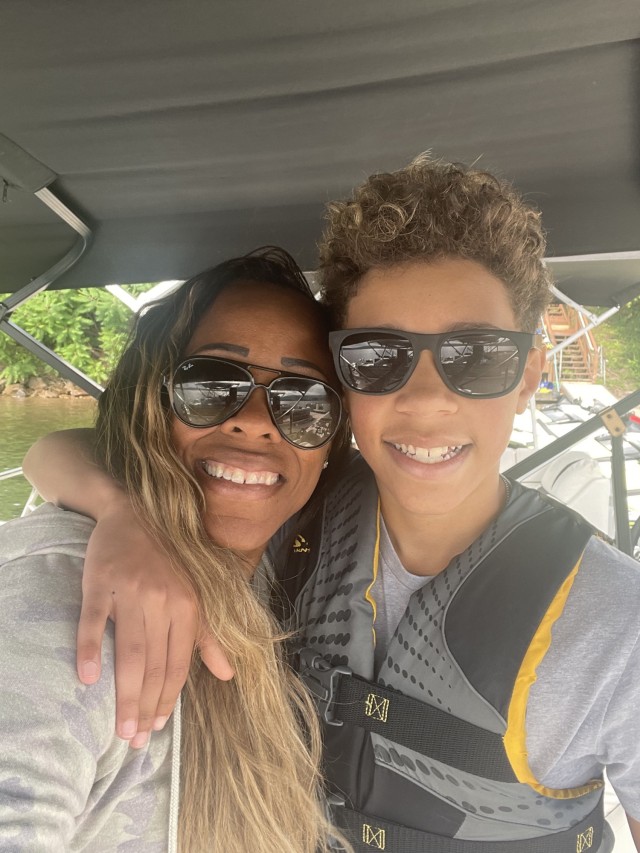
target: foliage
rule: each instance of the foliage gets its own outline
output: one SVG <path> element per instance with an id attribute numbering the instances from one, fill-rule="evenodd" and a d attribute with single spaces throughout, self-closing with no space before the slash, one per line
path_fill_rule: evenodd
<path id="1" fill-rule="evenodd" d="M 620 309 L 620 312 L 594 331 L 595 340 L 603 347 L 606 363 L 606 376 L 605 383 L 616 395 L 623 396 L 640 387 L 640 296 Z"/>
<path id="2" fill-rule="evenodd" d="M 126 341 L 132 317 L 130 310 L 103 288 L 82 288 L 76 290 L 44 292 L 13 312 L 12 320 L 30 334 L 99 383 L 105 382 Z M 594 331 L 596 341 L 604 347 L 607 369 L 606 384 L 615 393 L 621 396 L 640 387 L 640 296 Z M 32 376 L 55 375 L 54 371 L 6 335 L 0 332 L 0 383 L 27 382 Z M 151 288 L 152 284 L 128 285 L 125 290 L 135 296 Z"/>
<path id="3" fill-rule="evenodd" d="M 106 380 L 125 343 L 133 315 L 127 307 L 103 288 L 82 288 L 75 290 L 43 292 L 15 310 L 11 316 L 12 321 L 64 359 L 99 383 Z M 56 375 L 56 372 L 4 333 L 0 333 L 0 380 L 8 383 L 25 382 L 33 376 Z M 152 284 L 126 286 L 126 291 L 135 296 L 149 289 Z"/>

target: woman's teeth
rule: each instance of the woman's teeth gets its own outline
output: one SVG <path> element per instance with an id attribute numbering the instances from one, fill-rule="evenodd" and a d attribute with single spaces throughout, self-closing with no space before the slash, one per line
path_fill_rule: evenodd
<path id="1" fill-rule="evenodd" d="M 270 486 L 276 484 L 279 479 L 279 474 L 267 471 L 250 471 L 236 467 L 224 465 L 219 463 L 212 463 L 204 461 L 203 468 L 208 475 L 214 478 L 227 480 L 237 484 L 242 484 L 253 485 L 257 484 Z"/>
<path id="2" fill-rule="evenodd" d="M 422 463 L 433 464 L 449 460 L 461 452 L 463 445 L 426 448 L 418 447 L 411 445 L 393 443 L 395 449 L 408 456 L 414 460 Z"/>

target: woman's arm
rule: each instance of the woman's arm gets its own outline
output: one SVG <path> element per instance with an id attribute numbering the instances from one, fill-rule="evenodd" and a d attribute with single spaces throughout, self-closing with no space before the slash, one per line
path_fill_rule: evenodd
<path id="1" fill-rule="evenodd" d="M 198 629 L 197 610 L 189 591 L 179 582 L 166 557 L 136 520 L 126 493 L 95 461 L 93 430 L 70 430 L 51 434 L 41 439 L 28 451 L 23 464 L 25 475 L 45 499 L 96 519 L 97 524 L 88 544 L 83 575 L 83 602 L 77 638 L 77 670 L 82 683 L 91 684 L 100 678 L 101 650 L 106 621 L 110 617 L 116 624 L 116 731 L 137 748 L 145 743 L 149 732 L 164 725 L 185 682 Z M 228 679 L 234 674 L 214 639 L 207 638 L 199 643 L 202 658 L 217 678 Z"/>

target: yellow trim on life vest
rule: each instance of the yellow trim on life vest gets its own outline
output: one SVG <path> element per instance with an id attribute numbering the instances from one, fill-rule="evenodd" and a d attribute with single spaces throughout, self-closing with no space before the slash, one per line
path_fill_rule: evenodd
<path id="1" fill-rule="evenodd" d="M 376 644 L 376 638 L 375 623 L 377 616 L 377 605 L 375 600 L 371 594 L 372 589 L 376 581 L 378 575 L 380 546 L 380 498 L 378 497 L 377 505 L 376 524 L 376 539 L 374 548 L 372 572 L 372 580 L 365 593 L 365 600 L 368 601 L 372 608 L 373 614 L 372 632 L 374 648 Z"/>
<path id="2" fill-rule="evenodd" d="M 554 789 L 546 787 L 537 781 L 529 765 L 526 744 L 526 712 L 530 689 L 537 678 L 536 670 L 549 649 L 553 625 L 561 615 L 581 562 L 582 556 L 554 597 L 533 638 L 523 660 L 515 682 L 507 716 L 507 728 L 503 738 L 505 750 L 518 781 L 528 785 L 543 796 L 558 799 L 568 799 L 578 797 L 603 786 L 602 780 L 593 780 L 582 786 L 576 788 Z"/>

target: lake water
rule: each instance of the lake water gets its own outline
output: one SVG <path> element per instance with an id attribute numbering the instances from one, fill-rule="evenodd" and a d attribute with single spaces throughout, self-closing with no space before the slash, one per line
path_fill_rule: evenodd
<path id="1" fill-rule="evenodd" d="M 51 431 L 68 428 L 91 426 L 95 416 L 96 402 L 90 398 L 47 399 L 35 398 L 18 399 L 0 396 L 0 472 L 20 466 L 25 452 L 37 438 Z M 0 480 L 0 522 L 19 516 L 32 488 L 22 476 L 6 480 Z"/>

